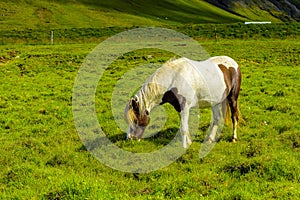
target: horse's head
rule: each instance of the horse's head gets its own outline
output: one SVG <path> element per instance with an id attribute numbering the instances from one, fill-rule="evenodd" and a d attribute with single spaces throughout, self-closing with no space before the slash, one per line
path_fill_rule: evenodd
<path id="1" fill-rule="evenodd" d="M 149 111 L 145 108 L 141 108 L 139 100 L 137 96 L 133 97 L 135 98 L 131 98 L 127 105 L 125 109 L 125 113 L 124 114 L 125 120 L 129 126 L 127 134 L 127 138 L 130 139 L 132 138 L 140 140 L 142 137 L 146 128 L 150 121 L 150 115 Z"/>

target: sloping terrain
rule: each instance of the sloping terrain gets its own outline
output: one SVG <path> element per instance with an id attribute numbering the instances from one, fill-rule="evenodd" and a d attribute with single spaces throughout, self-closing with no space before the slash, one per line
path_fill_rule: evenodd
<path id="1" fill-rule="evenodd" d="M 136 26 L 148 25 L 146 26 L 181 24 L 184 23 L 227 23 L 240 21 L 244 21 L 244 18 L 240 17 L 208 3 L 204 1 L 192 0 L 182 0 L 178 1 L 164 0 L 155 0 L 151 1 L 145 0 L 133 0 L 129 1 L 119 0 L 107 1 L 85 0 L 46 1 L 46 0 L 37 1 L 31 0 L 18 0 L 7 1 L 5 0 L 0 2 L 0 29 L 30 28 L 38 28 L 42 27 L 57 28 L 90 27 L 97 27 L 120 26 L 126 27 L 131 26 Z"/>
<path id="2" fill-rule="evenodd" d="M 268 20 L 273 22 L 288 21 L 300 21 L 300 0 L 283 0 L 279 1 L 275 0 L 268 1 L 264 0 L 208 0 L 204 1 L 200 0 L 128 0 L 112 0 L 108 1 L 88 0 L 62 0 L 64 1 L 55 0 L 51 1 L 45 0 L 38 1 L 34 0 L 2 0 L 0 3 L 0 29 L 5 30 L 23 29 L 56 28 L 103 27 L 117 26 L 121 27 L 140 26 L 157 26 L 185 24 L 224 23 L 231 23 L 251 20 L 260 21 Z"/>
<path id="3" fill-rule="evenodd" d="M 300 0 L 243 0 L 205 0 L 213 5 L 214 5 L 227 11 L 249 19 L 256 20 L 270 20 L 291 21 L 300 21 Z"/>

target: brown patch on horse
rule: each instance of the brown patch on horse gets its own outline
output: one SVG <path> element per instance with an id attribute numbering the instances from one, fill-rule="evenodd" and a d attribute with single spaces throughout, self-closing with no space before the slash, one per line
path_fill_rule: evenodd
<path id="1" fill-rule="evenodd" d="M 186 102 L 186 98 L 178 93 L 178 89 L 175 87 L 170 90 L 164 93 L 166 94 L 163 95 L 162 102 L 159 104 L 161 105 L 165 103 L 169 103 L 174 107 L 177 112 L 181 112 L 184 108 L 184 106 Z"/>
<path id="2" fill-rule="evenodd" d="M 235 95 L 237 95 L 237 97 L 238 97 L 240 90 L 242 76 L 241 73 L 240 69 L 238 66 L 237 71 L 236 86 L 236 90 Z"/>
<path id="3" fill-rule="evenodd" d="M 220 64 L 218 65 L 224 76 L 224 80 L 226 85 L 226 96 L 228 96 L 232 89 L 236 84 L 236 79 L 235 81 L 236 73 L 237 73 L 235 69 L 231 67 L 228 68 L 222 64 Z"/>
<path id="4" fill-rule="evenodd" d="M 232 95 L 235 101 L 234 105 L 236 110 L 235 115 L 235 116 L 237 120 L 242 120 L 243 122 L 243 120 L 241 116 L 239 108 L 237 104 L 238 96 L 239 98 L 240 89 L 242 78 L 241 72 L 239 66 L 237 69 L 235 82 L 234 87 L 232 93 Z"/>
<path id="5" fill-rule="evenodd" d="M 227 107 L 226 118 L 225 117 L 226 124 L 231 119 L 233 124 L 241 118 L 239 108 L 237 104 L 237 102 L 239 94 L 241 82 L 241 75 L 240 68 L 235 69 L 231 67 L 228 68 L 222 64 L 218 65 L 224 76 L 224 80 L 226 85 L 226 93 L 225 93 L 228 105 L 225 107 Z"/>
<path id="6" fill-rule="evenodd" d="M 150 121 L 149 113 L 150 112 L 146 110 L 145 113 L 140 113 L 139 104 L 139 102 L 135 99 L 134 98 L 131 100 L 131 104 L 130 104 L 134 112 L 135 116 L 135 122 L 138 126 L 142 126 L 144 127 L 148 125 Z"/>
<path id="7" fill-rule="evenodd" d="M 138 124 L 137 122 L 138 126 L 146 127 L 149 123 L 150 121 L 150 119 L 149 115 L 145 114 L 146 115 L 142 115 L 138 116 Z"/>
<path id="8" fill-rule="evenodd" d="M 130 104 L 130 106 L 134 112 L 136 119 L 139 115 L 139 104 L 137 100 L 133 98 L 132 97 Z"/>

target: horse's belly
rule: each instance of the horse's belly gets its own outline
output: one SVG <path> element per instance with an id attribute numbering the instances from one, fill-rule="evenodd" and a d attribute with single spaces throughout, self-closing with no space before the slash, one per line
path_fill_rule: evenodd
<path id="1" fill-rule="evenodd" d="M 197 95 L 197 100 L 200 108 L 201 107 L 206 107 L 213 106 L 220 103 L 224 100 L 225 96 L 224 93 L 225 95 L 226 85 L 225 87 L 222 85 L 217 86 L 219 87 L 210 87 L 212 86 L 207 87 L 203 87 L 199 88 Z"/>

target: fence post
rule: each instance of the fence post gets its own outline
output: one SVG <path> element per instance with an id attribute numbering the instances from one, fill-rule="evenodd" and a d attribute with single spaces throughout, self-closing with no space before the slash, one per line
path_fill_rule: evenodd
<path id="1" fill-rule="evenodd" d="M 217 40 L 217 29 L 215 25 L 214 29 L 215 35 L 215 40 Z"/>
<path id="2" fill-rule="evenodd" d="M 54 31 L 51 31 L 51 45 L 53 45 L 54 39 Z"/>

